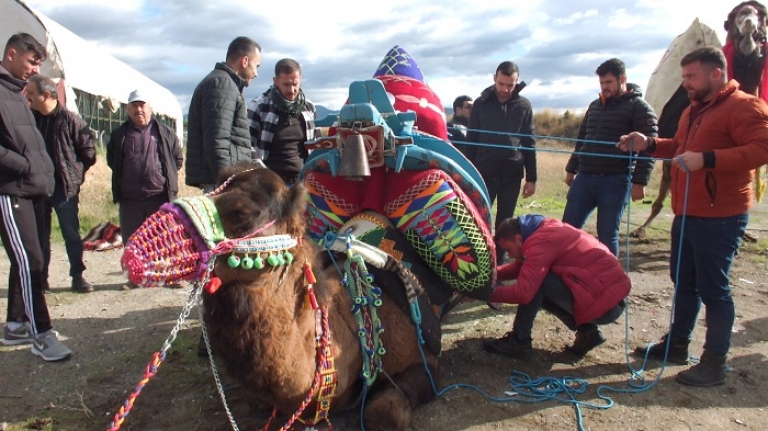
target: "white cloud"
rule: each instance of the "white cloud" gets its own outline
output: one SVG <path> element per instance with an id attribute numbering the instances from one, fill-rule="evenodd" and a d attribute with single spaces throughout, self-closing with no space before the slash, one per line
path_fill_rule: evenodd
<path id="1" fill-rule="evenodd" d="M 618 57 L 627 63 L 629 80 L 645 87 L 650 75 L 670 42 L 697 17 L 724 38 L 722 23 L 734 4 L 720 0 L 589 0 L 578 2 L 535 0 L 523 2 L 459 0 L 449 3 L 440 0 L 369 2 L 342 0 L 281 4 L 266 10 L 263 3 L 250 0 L 130 0 L 112 3 L 96 0 L 27 0 L 28 4 L 81 36 L 91 41 L 173 91 L 185 110 L 194 87 L 224 56 L 228 42 L 238 35 L 248 35 L 264 47 L 260 75 L 246 92 L 246 98 L 255 97 L 269 86 L 276 60 L 290 56 L 303 64 L 305 93 L 315 102 L 337 110 L 344 102 L 350 81 L 370 78 L 386 52 L 396 44 L 405 48 L 416 59 L 428 81 L 447 107 L 461 93 L 475 97 L 492 82 L 492 75 L 499 62 L 509 59 L 519 63 L 522 78 L 530 84 L 523 94 L 532 100 L 534 108 L 583 109 L 599 91 L 594 69 L 607 58 Z"/>

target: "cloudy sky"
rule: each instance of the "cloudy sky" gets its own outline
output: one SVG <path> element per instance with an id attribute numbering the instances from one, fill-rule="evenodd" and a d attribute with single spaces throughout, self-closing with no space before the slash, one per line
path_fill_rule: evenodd
<path id="1" fill-rule="evenodd" d="M 523 92 L 536 109 L 584 109 L 599 91 L 595 68 L 604 60 L 616 56 L 627 63 L 629 81 L 646 87 L 648 79 L 670 42 L 697 18 L 716 30 L 724 43 L 723 21 L 738 1 L 714 0 L 529 0 L 525 1 L 495 0 L 436 0 L 371 2 L 332 0 L 277 3 L 249 0 L 122 0 L 116 3 L 99 0 L 26 0 L 29 5 L 170 89 L 178 98 L 185 113 L 194 87 L 223 58 L 230 40 L 243 34 L 256 40 L 263 48 L 260 74 L 245 92 L 248 101 L 270 86 L 276 60 L 289 56 L 302 63 L 304 92 L 314 102 L 336 110 L 344 103 L 350 81 L 370 78 L 387 51 L 395 45 L 403 46 L 418 63 L 428 82 L 447 107 L 461 93 L 475 97 L 492 82 L 493 73 L 500 61 L 513 60 L 521 67 L 521 78 L 530 85 Z"/>

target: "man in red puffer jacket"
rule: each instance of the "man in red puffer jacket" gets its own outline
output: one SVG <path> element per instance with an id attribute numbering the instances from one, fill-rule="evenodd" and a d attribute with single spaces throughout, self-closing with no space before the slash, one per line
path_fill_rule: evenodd
<path id="1" fill-rule="evenodd" d="M 631 281 L 616 257 L 592 235 L 557 220 L 538 215 L 524 215 L 517 218 L 508 218 L 501 223 L 496 232 L 495 242 L 516 261 L 499 267 L 497 277 L 499 281 L 518 280 L 514 284 L 498 286 L 490 298 L 490 302 L 519 304 L 511 332 L 499 339 L 485 341 L 484 350 L 490 353 L 508 356 L 522 360 L 529 360 L 532 355 L 532 326 L 538 311 L 543 308 L 556 316 L 570 329 L 576 331 L 575 341 L 568 349 L 581 357 L 606 340 L 597 325 L 611 323 L 620 317 L 626 306 L 626 298 L 631 288 Z"/>

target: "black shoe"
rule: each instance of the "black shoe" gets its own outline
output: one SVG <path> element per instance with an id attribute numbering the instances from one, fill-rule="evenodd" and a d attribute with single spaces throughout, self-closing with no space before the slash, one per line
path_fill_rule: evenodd
<path id="1" fill-rule="evenodd" d="M 519 341 L 513 332 L 508 332 L 504 337 L 494 340 L 486 340 L 483 345 L 485 351 L 489 353 L 506 356 L 525 361 L 527 361 L 531 359 L 533 353 L 531 340 L 525 341 Z"/>
<path id="2" fill-rule="evenodd" d="M 76 292 L 81 293 L 88 293 L 94 290 L 92 285 L 84 279 L 82 275 L 77 276 L 73 276 L 72 281 L 71 289 Z"/>
<path id="3" fill-rule="evenodd" d="M 600 330 L 595 324 L 587 327 L 578 329 L 576 332 L 576 336 L 573 344 L 567 347 L 569 351 L 577 355 L 581 356 L 585 355 L 594 348 L 604 343 L 607 340 Z"/>
<path id="4" fill-rule="evenodd" d="M 726 356 L 716 356 L 709 353 L 705 350 L 702 355 L 699 363 L 686 370 L 677 374 L 676 379 L 677 382 L 687 386 L 708 387 L 712 386 L 723 385 L 726 379 L 725 368 Z"/>
<path id="5" fill-rule="evenodd" d="M 669 335 L 668 333 L 661 338 L 659 342 L 652 345 L 639 346 L 634 351 L 634 355 L 638 357 L 645 358 L 647 353 L 648 358 L 664 361 L 666 352 L 666 360 L 670 363 L 685 365 L 689 363 L 689 356 L 688 347 L 690 340 L 674 337 L 670 341 L 668 354 L 666 351 L 667 347 L 667 339 Z"/>
<path id="6" fill-rule="evenodd" d="M 45 294 L 52 293 L 54 293 L 53 292 L 47 279 L 42 283 L 43 285 L 43 290 Z"/>

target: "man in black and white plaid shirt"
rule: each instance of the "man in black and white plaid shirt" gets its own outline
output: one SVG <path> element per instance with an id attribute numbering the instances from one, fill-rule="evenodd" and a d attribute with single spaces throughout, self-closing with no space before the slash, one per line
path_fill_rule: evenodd
<path id="1" fill-rule="evenodd" d="M 259 97 L 250 102 L 247 112 L 254 159 L 262 160 L 267 167 L 281 176 L 287 185 L 294 185 L 308 155 L 304 143 L 315 139 L 320 135 L 314 124 L 316 112 L 314 104 L 306 98 L 301 88 L 301 67 L 297 61 L 285 58 L 277 62 L 272 86 Z"/>

